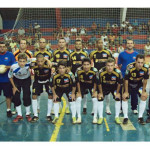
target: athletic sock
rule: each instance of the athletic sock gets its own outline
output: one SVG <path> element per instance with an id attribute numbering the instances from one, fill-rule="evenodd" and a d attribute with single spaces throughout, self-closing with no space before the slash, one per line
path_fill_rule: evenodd
<path id="1" fill-rule="evenodd" d="M 32 108 L 33 110 L 34 116 L 38 117 L 37 108 L 37 99 L 33 99 L 35 100 L 32 99 Z"/>
<path id="2" fill-rule="evenodd" d="M 16 105 L 16 110 L 19 116 L 22 116 L 21 105 L 17 106 Z"/>
<path id="3" fill-rule="evenodd" d="M 122 101 L 122 108 L 124 116 L 124 118 L 128 118 L 128 101 Z"/>
<path id="4" fill-rule="evenodd" d="M 143 114 L 145 110 L 146 106 L 146 101 L 144 101 L 140 100 L 139 109 L 139 118 L 143 117 Z"/>
<path id="5" fill-rule="evenodd" d="M 116 113 L 115 118 L 118 117 L 119 117 L 120 109 L 121 109 L 121 105 L 120 101 L 115 101 L 115 115 Z"/>
<path id="6" fill-rule="evenodd" d="M 103 101 L 98 101 L 97 104 L 97 106 L 99 118 L 103 118 Z"/>
<path id="7" fill-rule="evenodd" d="M 53 105 L 53 100 L 52 99 L 48 99 L 47 110 L 47 116 L 51 116 L 51 112 Z"/>
<path id="8" fill-rule="evenodd" d="M 37 109 L 40 109 L 40 96 L 37 96 Z"/>
<path id="9" fill-rule="evenodd" d="M 87 108 L 87 94 L 85 94 L 83 100 L 83 108 Z"/>
<path id="10" fill-rule="evenodd" d="M 30 115 L 31 111 L 30 113 L 30 106 L 26 106 L 28 107 L 25 107 L 26 111 L 26 115 Z"/>
<path id="11" fill-rule="evenodd" d="M 72 113 L 72 117 L 75 117 L 76 115 L 76 102 L 74 101 L 75 102 L 70 102 L 70 108 Z"/>
<path id="12" fill-rule="evenodd" d="M 58 117 L 59 109 L 59 103 L 54 103 L 54 111 L 55 117 Z"/>
<path id="13" fill-rule="evenodd" d="M 106 108 L 110 108 L 110 94 L 109 94 L 105 96 L 106 106 Z"/>
<path id="14" fill-rule="evenodd" d="M 97 105 L 98 101 L 97 98 L 92 98 L 93 106 L 94 118 L 97 118 Z"/>
<path id="15" fill-rule="evenodd" d="M 78 117 L 79 118 L 81 118 L 81 99 L 82 101 L 81 97 L 78 97 L 76 100 L 76 109 Z"/>

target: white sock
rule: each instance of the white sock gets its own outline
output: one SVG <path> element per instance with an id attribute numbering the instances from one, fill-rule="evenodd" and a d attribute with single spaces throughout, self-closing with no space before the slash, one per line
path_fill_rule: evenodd
<path id="1" fill-rule="evenodd" d="M 26 106 L 28 107 L 25 107 L 26 111 L 26 115 L 30 115 L 31 111 L 30 113 L 30 106 Z"/>
<path id="2" fill-rule="evenodd" d="M 54 103 L 54 111 L 55 117 L 58 117 L 59 109 L 59 103 Z"/>
<path id="3" fill-rule="evenodd" d="M 33 110 L 34 116 L 38 117 L 37 108 L 37 99 L 33 99 L 35 100 L 32 99 L 32 108 Z"/>
<path id="4" fill-rule="evenodd" d="M 146 101 L 144 101 L 140 100 L 139 109 L 139 118 L 143 117 L 143 114 L 145 110 L 146 106 Z"/>
<path id="5" fill-rule="evenodd" d="M 81 99 L 82 101 L 81 97 L 78 97 L 76 100 L 76 109 L 78 117 L 79 118 L 81 118 Z"/>
<path id="6" fill-rule="evenodd" d="M 21 105 L 20 105 L 16 107 L 16 110 L 19 116 L 22 116 Z"/>
<path id="7" fill-rule="evenodd" d="M 98 102 L 97 98 L 92 98 L 93 106 L 94 118 L 97 118 L 97 102 Z"/>
<path id="8" fill-rule="evenodd" d="M 99 118 L 103 118 L 103 101 L 99 101 L 97 102 L 97 106 L 99 117 Z"/>
<path id="9" fill-rule="evenodd" d="M 66 101 L 66 108 L 69 108 L 69 103 L 67 98 Z"/>
<path id="10" fill-rule="evenodd" d="M 51 112 L 53 104 L 53 100 L 52 99 L 48 99 L 48 103 L 47 112 L 47 116 L 51 116 Z"/>
<path id="11" fill-rule="evenodd" d="M 105 96 L 106 106 L 106 108 L 110 108 L 110 94 L 109 94 Z"/>
<path id="12" fill-rule="evenodd" d="M 120 101 L 115 101 L 115 115 L 116 113 L 115 118 L 118 117 L 119 117 L 120 109 L 121 109 L 121 105 Z"/>
<path id="13" fill-rule="evenodd" d="M 128 101 L 122 101 L 122 108 L 124 116 L 124 118 L 128 118 Z"/>
<path id="14" fill-rule="evenodd" d="M 40 96 L 37 96 L 37 109 L 40 109 Z"/>
<path id="15" fill-rule="evenodd" d="M 60 101 L 59 103 L 59 108 L 63 109 L 62 108 L 62 105 Z"/>
<path id="16" fill-rule="evenodd" d="M 76 102 L 74 101 L 75 102 L 70 102 L 70 106 L 72 114 L 72 117 L 75 117 L 76 115 Z"/>
<path id="17" fill-rule="evenodd" d="M 85 94 L 83 100 L 83 108 L 87 108 L 87 94 Z"/>

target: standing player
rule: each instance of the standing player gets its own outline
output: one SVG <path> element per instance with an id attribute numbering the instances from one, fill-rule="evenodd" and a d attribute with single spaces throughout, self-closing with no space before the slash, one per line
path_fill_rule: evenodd
<path id="1" fill-rule="evenodd" d="M 90 58 L 93 62 L 94 63 L 94 67 L 99 71 L 102 67 L 105 67 L 106 62 L 108 58 L 112 58 L 112 55 L 110 51 L 104 49 L 103 41 L 102 39 L 98 39 L 96 42 L 96 47 L 98 48 L 90 53 Z M 109 116 L 111 113 L 109 104 L 110 96 L 106 96 L 105 99 L 106 97 L 106 112 Z"/>
<path id="2" fill-rule="evenodd" d="M 81 101 L 84 95 L 88 93 L 87 92 L 89 89 L 92 99 L 93 103 L 94 119 L 97 114 L 97 103 L 96 86 L 97 80 L 96 75 L 98 72 L 96 68 L 92 67 L 91 66 L 91 60 L 88 58 L 84 58 L 82 62 L 82 67 L 81 67 L 77 69 L 75 77 L 76 77 L 77 89 L 76 107 L 77 111 L 78 119 L 77 118 L 77 123 L 81 123 L 82 122 L 81 119 Z"/>
<path id="3" fill-rule="evenodd" d="M 140 99 L 139 110 L 138 122 L 143 125 L 145 124 L 145 121 L 143 119 L 143 114 L 145 110 L 146 106 L 146 101 L 148 94 L 147 96 L 146 90 L 147 80 L 149 77 L 149 67 L 146 63 L 145 65 L 145 59 L 144 55 L 138 54 L 136 57 L 136 61 L 132 63 L 130 63 L 127 67 L 125 77 L 125 83 L 124 81 L 125 87 L 125 91 L 123 95 L 122 107 L 124 115 L 124 118 L 123 123 L 126 124 L 128 123 L 128 103 L 127 99 L 128 99 L 130 94 L 131 94 L 133 90 L 137 91 L 138 94 L 141 100 Z"/>
<path id="4" fill-rule="evenodd" d="M 61 97 L 62 99 L 63 94 L 67 94 L 66 95 L 70 104 L 70 106 L 72 114 L 72 123 L 75 124 L 76 122 L 76 117 L 75 119 L 76 111 L 75 94 L 76 87 L 75 86 L 75 79 L 74 75 L 70 75 L 70 74 L 65 72 L 67 71 L 66 68 L 66 62 L 62 61 L 61 60 L 58 64 L 58 73 L 55 74 L 52 79 L 52 88 L 54 107 L 54 111 L 55 117 L 53 121 L 52 122 L 53 124 L 57 123 L 59 110 L 59 103 L 57 102 L 61 102 Z"/>
<path id="5" fill-rule="evenodd" d="M 1 94 L 2 89 L 5 97 L 6 97 L 7 111 L 7 117 L 12 117 L 11 108 L 11 99 L 13 95 L 12 91 L 12 87 L 10 82 L 8 76 L 9 69 L 10 67 L 15 61 L 14 55 L 10 52 L 8 52 L 6 47 L 5 43 L 1 41 L 0 44 L 0 65 L 5 65 L 5 72 L 2 74 L 0 74 L 0 96 Z"/>
<path id="6" fill-rule="evenodd" d="M 102 124 L 103 120 L 103 101 L 106 95 L 108 95 L 110 93 L 112 94 L 115 101 L 115 111 L 116 115 L 115 116 L 115 120 L 117 124 L 121 124 L 121 122 L 119 118 L 119 114 L 121 105 L 120 100 L 120 89 L 122 82 L 123 84 L 122 74 L 121 76 L 121 71 L 115 68 L 115 60 L 113 58 L 109 58 L 106 63 L 106 67 L 103 67 L 99 72 L 99 83 L 98 88 L 99 92 L 98 96 L 97 111 L 98 109 L 99 118 L 97 122 L 97 118 L 94 118 L 93 123 L 95 123 Z"/>

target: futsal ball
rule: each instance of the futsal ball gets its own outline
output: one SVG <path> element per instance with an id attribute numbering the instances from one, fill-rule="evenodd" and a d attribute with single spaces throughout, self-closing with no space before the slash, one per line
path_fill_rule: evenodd
<path id="1" fill-rule="evenodd" d="M 5 73 L 7 69 L 6 69 L 5 65 L 0 65 L 0 74 L 4 74 Z"/>

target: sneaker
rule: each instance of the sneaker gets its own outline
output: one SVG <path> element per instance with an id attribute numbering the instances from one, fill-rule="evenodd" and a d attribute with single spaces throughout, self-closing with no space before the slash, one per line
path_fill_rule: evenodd
<path id="1" fill-rule="evenodd" d="M 18 115 L 17 116 L 13 121 L 15 123 L 21 120 L 23 120 L 23 117 Z"/>
<path id="2" fill-rule="evenodd" d="M 111 112 L 109 107 L 106 107 L 106 111 L 105 111 L 107 115 L 111 115 Z"/>
<path id="3" fill-rule="evenodd" d="M 143 121 L 145 120 L 141 117 L 142 118 L 138 118 L 138 122 L 142 125 L 145 125 L 147 123 Z"/>
<path id="4" fill-rule="evenodd" d="M 124 126 L 126 124 L 128 124 L 128 118 L 124 118 L 123 122 Z"/>
<path id="5" fill-rule="evenodd" d="M 67 114 L 71 114 L 70 113 L 69 107 L 66 107 L 65 113 Z"/>
<path id="6" fill-rule="evenodd" d="M 72 120 L 72 124 L 76 124 L 76 117 L 73 117 Z"/>
<path id="7" fill-rule="evenodd" d="M 26 115 L 26 118 L 29 123 L 32 119 L 30 115 Z"/>
<path id="8" fill-rule="evenodd" d="M 16 115 L 17 113 L 16 109 L 14 109 L 11 113 L 12 115 Z"/>
<path id="9" fill-rule="evenodd" d="M 31 121 L 33 123 L 38 121 L 39 119 L 39 117 L 35 116 L 34 116 Z"/>
<path id="10" fill-rule="evenodd" d="M 134 115 L 135 114 L 138 114 L 138 110 L 134 109 L 136 110 L 133 110 Z"/>
<path id="11" fill-rule="evenodd" d="M 76 122 L 77 124 L 81 124 L 82 123 L 81 118 L 78 118 Z"/>
<path id="12" fill-rule="evenodd" d="M 12 114 L 10 109 L 8 112 L 7 110 L 7 117 L 10 118 L 12 117 Z"/>
<path id="13" fill-rule="evenodd" d="M 118 116 L 117 118 L 116 116 L 115 121 L 117 124 L 121 124 L 120 118 Z"/>
<path id="14" fill-rule="evenodd" d="M 146 123 L 150 123 L 150 116 L 149 116 L 146 121 Z"/>
<path id="15" fill-rule="evenodd" d="M 103 123 L 103 118 L 99 118 L 97 122 L 98 126 L 99 125 Z"/>
<path id="16" fill-rule="evenodd" d="M 52 117 L 51 116 L 47 116 L 47 121 L 52 122 Z"/>
<path id="17" fill-rule="evenodd" d="M 97 118 L 93 118 L 93 124 L 97 124 Z"/>
<path id="18" fill-rule="evenodd" d="M 86 108 L 83 108 L 83 114 L 84 114 L 88 113 L 86 112 Z"/>
<path id="19" fill-rule="evenodd" d="M 94 116 L 94 112 L 91 112 L 91 115 Z"/>
<path id="20" fill-rule="evenodd" d="M 56 124 L 58 120 L 58 117 L 55 117 L 52 122 L 54 124 Z"/>

